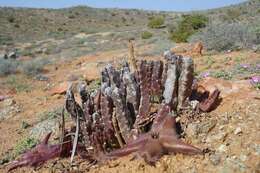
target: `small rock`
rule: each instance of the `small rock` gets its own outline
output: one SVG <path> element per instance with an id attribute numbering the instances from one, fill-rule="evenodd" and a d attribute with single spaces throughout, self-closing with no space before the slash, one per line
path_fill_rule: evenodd
<path id="1" fill-rule="evenodd" d="M 9 162 L 10 160 L 10 158 L 6 157 L 0 160 L 0 165 L 3 165 Z"/>
<path id="2" fill-rule="evenodd" d="M 243 117 L 242 116 L 238 116 L 239 121 L 240 120 L 243 120 Z"/>
<path id="3" fill-rule="evenodd" d="M 227 146 L 223 144 L 219 146 L 217 150 L 217 151 L 222 152 L 226 152 L 227 150 Z"/>
<path id="4" fill-rule="evenodd" d="M 199 103 L 199 101 L 195 100 L 191 100 L 193 101 L 190 101 L 190 102 L 191 107 L 194 111 Z"/>
<path id="5" fill-rule="evenodd" d="M 51 88 L 55 87 L 54 86 L 54 84 L 52 83 L 46 83 L 48 84 L 44 87 L 44 91 L 51 90 Z"/>
<path id="6" fill-rule="evenodd" d="M 215 154 L 213 154 L 209 156 L 209 158 L 213 165 L 215 165 L 215 166 L 219 164 L 221 160 L 221 155 L 217 153 Z"/>
<path id="7" fill-rule="evenodd" d="M 247 166 L 242 162 L 238 159 L 229 158 L 225 159 L 224 164 L 224 166 L 222 170 L 220 171 L 223 172 L 245 172 L 247 170 Z"/>
<path id="8" fill-rule="evenodd" d="M 226 132 L 220 132 L 214 135 L 208 135 L 206 141 L 208 143 L 214 141 L 220 141 L 224 142 L 226 138 L 228 135 L 228 133 Z"/>
<path id="9" fill-rule="evenodd" d="M 1 105 L 0 108 L 0 122 L 5 119 L 12 117 L 18 113 L 22 111 L 22 110 L 21 106 L 13 103 L 11 104 L 15 104 L 11 106 L 8 106 L 4 104 L 3 108 Z M 6 103 L 9 104 L 10 104 L 10 103 Z"/>
<path id="10" fill-rule="evenodd" d="M 180 122 L 181 118 L 180 117 L 176 117 L 175 119 L 176 123 Z"/>
<path id="11" fill-rule="evenodd" d="M 7 55 L 7 59 L 17 59 L 18 57 L 18 56 L 16 51 L 11 51 L 13 52 L 9 52 Z"/>
<path id="12" fill-rule="evenodd" d="M 232 159 L 237 159 L 237 156 L 233 155 L 235 156 L 231 156 Z"/>
<path id="13" fill-rule="evenodd" d="M 41 74 L 40 74 L 36 76 L 35 79 L 41 81 L 48 81 L 50 79 L 48 77 Z"/>
<path id="14" fill-rule="evenodd" d="M 239 127 L 235 129 L 234 134 L 237 135 L 241 133 L 242 133 L 242 129 Z"/>
<path id="15" fill-rule="evenodd" d="M 4 100 L 3 104 L 5 104 L 3 105 L 7 107 L 8 106 L 12 106 L 16 104 L 15 100 L 14 100 L 10 98 L 11 99 L 8 99 Z"/>
<path id="16" fill-rule="evenodd" d="M 224 125 L 220 125 L 219 128 L 219 130 L 222 130 L 226 127 Z"/>
<path id="17" fill-rule="evenodd" d="M 191 123 L 189 124 L 188 125 L 188 126 L 185 131 L 185 133 L 186 133 L 188 137 L 193 137 L 198 135 L 198 125 L 195 123 Z"/>
<path id="18" fill-rule="evenodd" d="M 50 93 L 51 95 L 60 94 L 65 94 L 69 86 L 69 83 L 68 82 L 64 82 L 55 87 L 51 89 Z"/>
<path id="19" fill-rule="evenodd" d="M 228 114 L 226 112 L 221 118 L 219 121 L 220 126 L 221 125 L 225 125 L 229 123 L 229 119 L 230 119 Z"/>
<path id="20" fill-rule="evenodd" d="M 246 155 L 242 155 L 242 153 L 239 158 L 240 158 L 241 161 L 245 162 L 247 160 L 247 156 Z"/>
<path id="21" fill-rule="evenodd" d="M 52 96 L 54 97 L 52 98 L 57 99 L 61 99 L 63 97 L 60 95 L 56 95 L 58 94 Z"/>
<path id="22" fill-rule="evenodd" d="M 207 133 L 211 131 L 215 126 L 217 122 L 216 120 L 207 120 L 209 121 L 202 122 L 198 124 L 199 132 L 200 133 Z"/>

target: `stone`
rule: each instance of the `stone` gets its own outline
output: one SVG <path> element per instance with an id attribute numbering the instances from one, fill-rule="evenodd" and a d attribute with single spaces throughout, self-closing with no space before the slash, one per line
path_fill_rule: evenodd
<path id="1" fill-rule="evenodd" d="M 198 133 L 206 133 L 206 134 L 210 132 L 215 126 L 217 123 L 217 121 L 212 119 L 207 121 L 201 122 L 198 124 Z"/>
<path id="2" fill-rule="evenodd" d="M 215 164 L 215 166 L 219 164 L 221 160 L 221 155 L 222 154 L 216 153 L 211 155 L 210 154 L 209 159 L 214 166 Z"/>
<path id="3" fill-rule="evenodd" d="M 222 152 L 220 153 L 225 152 L 227 151 L 227 146 L 223 144 L 222 144 L 218 147 L 217 151 Z"/>
<path id="4" fill-rule="evenodd" d="M 226 173 L 231 172 L 246 172 L 247 168 L 247 166 L 242 162 L 238 159 L 236 158 L 229 158 L 225 159 L 223 168 L 222 169 L 220 172 L 226 172 L 224 173 L 228 172 Z"/>
<path id="5" fill-rule="evenodd" d="M 234 134 L 237 135 L 242 133 L 242 129 L 239 127 L 235 129 Z"/>
<path id="6" fill-rule="evenodd" d="M 8 99 L 4 100 L 3 104 L 5 104 L 3 105 L 7 107 L 8 106 L 12 106 L 16 104 L 16 101 L 10 98 L 11 99 Z"/>
<path id="7" fill-rule="evenodd" d="M 205 89 L 211 93 L 216 89 L 216 88 L 220 90 L 220 96 L 223 98 L 236 94 L 236 96 L 239 96 L 239 98 L 243 98 L 243 99 L 247 98 L 251 98 L 255 96 L 255 93 L 252 93 L 252 87 L 249 81 L 250 80 L 231 81 L 221 79 L 217 78 L 209 77 L 207 77 L 198 83 L 199 86 L 203 86 Z"/>
<path id="8" fill-rule="evenodd" d="M 245 162 L 247 160 L 247 156 L 242 154 L 241 154 L 239 158 L 241 161 Z"/>
<path id="9" fill-rule="evenodd" d="M 50 92 L 51 95 L 60 94 L 60 95 L 65 94 L 69 86 L 69 82 L 64 82 L 62 83 L 61 83 L 57 86 L 51 89 Z"/>
<path id="10" fill-rule="evenodd" d="M 185 131 L 185 133 L 186 133 L 188 137 L 193 137 L 198 135 L 198 125 L 195 123 L 191 123 L 189 124 L 188 125 L 188 126 Z"/>
<path id="11" fill-rule="evenodd" d="M 222 130 L 226 127 L 224 125 L 220 125 L 219 128 L 219 130 Z"/>
<path id="12" fill-rule="evenodd" d="M 40 74 L 36 76 L 35 79 L 41 81 L 48 81 L 50 79 L 48 77 L 41 74 Z"/>
<path id="13" fill-rule="evenodd" d="M 228 135 L 228 133 L 226 132 L 220 132 L 214 135 L 211 135 L 207 136 L 206 142 L 209 143 L 213 142 L 211 141 L 217 141 L 215 142 L 220 141 L 224 142 L 226 138 Z"/>
<path id="14" fill-rule="evenodd" d="M 7 55 L 7 59 L 17 59 L 18 57 L 17 53 L 15 52 L 17 51 L 11 51 L 13 52 L 9 52 Z"/>
<path id="15" fill-rule="evenodd" d="M 21 112 L 22 109 L 20 105 L 19 105 L 12 101 L 8 99 L 8 100 L 3 101 L 7 103 L 5 103 L 1 104 L 0 107 L 0 122 L 5 119 L 12 117 L 18 113 Z"/>
<path id="16" fill-rule="evenodd" d="M 195 110 L 199 103 L 200 102 L 196 100 L 192 100 L 191 102 L 190 100 L 190 105 L 193 110 Z"/>
<path id="17" fill-rule="evenodd" d="M 59 99 L 63 98 L 63 96 L 58 94 L 56 94 L 54 95 L 53 96 L 54 99 Z"/>

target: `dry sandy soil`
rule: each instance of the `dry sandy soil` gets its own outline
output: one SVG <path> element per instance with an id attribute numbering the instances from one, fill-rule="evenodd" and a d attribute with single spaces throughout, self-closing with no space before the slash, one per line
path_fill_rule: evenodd
<path id="1" fill-rule="evenodd" d="M 186 116 L 180 118 L 184 130 L 183 139 L 187 142 L 204 149 L 208 149 L 210 151 L 203 156 L 189 156 L 178 154 L 174 156 L 165 156 L 153 167 L 148 165 L 142 160 L 131 160 L 132 156 L 127 157 L 110 162 L 104 165 L 99 165 L 89 168 L 86 162 L 77 158 L 75 166 L 70 168 L 68 159 L 60 159 L 52 160 L 35 170 L 31 168 L 20 168 L 12 172 L 91 172 L 95 173 L 120 172 L 136 173 L 147 172 L 174 172 L 178 173 L 187 172 L 193 173 L 202 172 L 221 172 L 225 173 L 234 172 L 260 172 L 260 91 L 252 87 L 248 81 L 226 81 L 218 79 L 207 79 L 204 83 L 210 87 L 215 86 L 220 87 L 222 94 L 222 101 L 218 107 L 213 111 L 209 113 L 205 113 L 187 120 Z M 90 80 L 98 78 L 100 69 L 109 62 L 116 64 L 128 53 L 124 50 L 120 51 L 106 52 L 90 56 L 80 57 L 71 62 L 58 62 L 57 64 L 46 67 L 46 75 L 50 81 L 39 81 L 25 77 L 21 74 L 17 74 L 17 77 L 33 87 L 30 92 L 19 92 L 12 95 L 12 99 L 20 106 L 21 111 L 0 121 L 0 159 L 6 156 L 7 153 L 12 152 L 18 141 L 29 136 L 30 130 L 40 121 L 39 113 L 50 110 L 63 105 L 64 101 L 64 95 L 50 95 L 51 89 L 59 84 L 72 78 L 79 80 L 84 79 Z M 247 51 L 209 55 L 205 55 L 201 57 L 194 57 L 196 67 L 196 71 L 227 69 L 236 63 L 236 57 L 241 57 L 241 63 L 250 63 L 259 62 L 260 56 L 259 54 Z M 32 126 L 25 129 L 20 128 L 23 120 Z M 216 61 L 209 66 L 206 58 L 210 56 Z M 0 86 L 2 92 L 8 92 L 10 88 L 4 85 Z M 0 165 L 0 172 L 7 172 L 6 165 Z M 0 102 L 0 109 L 6 108 L 5 101 Z M 159 59 L 162 57 L 148 57 L 148 59 Z M 1 81 L 7 80 L 7 77 L 2 77 Z"/>

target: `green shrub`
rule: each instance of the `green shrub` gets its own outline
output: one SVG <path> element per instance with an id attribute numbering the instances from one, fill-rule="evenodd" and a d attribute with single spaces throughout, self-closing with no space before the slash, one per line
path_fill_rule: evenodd
<path id="1" fill-rule="evenodd" d="M 148 31 L 144 31 L 144 33 L 143 31 L 141 35 L 142 39 L 148 39 L 152 37 L 154 35 L 152 33 Z"/>
<path id="2" fill-rule="evenodd" d="M 164 23 L 164 19 L 165 21 L 164 17 L 160 16 L 156 16 L 158 17 L 152 17 L 149 22 L 148 25 L 148 27 L 153 28 L 161 28 Z"/>
<path id="3" fill-rule="evenodd" d="M 230 72 L 224 71 L 220 71 L 213 73 L 213 77 L 220 78 L 227 80 L 231 80 L 232 78 L 232 74 Z"/>
<path id="4" fill-rule="evenodd" d="M 15 147 L 14 148 L 14 155 L 16 155 L 16 156 L 23 153 L 28 150 L 34 147 L 39 142 L 34 138 L 29 137 L 24 139 L 23 139 L 17 143 Z"/>
<path id="5" fill-rule="evenodd" d="M 11 74 L 15 74 L 17 71 L 18 64 L 16 60 L 0 59 L 0 76 L 8 75 Z"/>
<path id="6" fill-rule="evenodd" d="M 11 23 L 14 23 L 15 19 L 15 17 L 14 16 L 10 16 L 6 19 Z"/>
<path id="7" fill-rule="evenodd" d="M 180 22 L 176 30 L 177 31 L 172 31 L 170 37 L 172 40 L 178 43 L 179 42 L 187 42 L 187 40 L 191 35 L 195 33 L 201 28 L 206 27 L 207 21 L 208 23 L 208 18 L 202 15 L 196 14 L 192 15 L 184 15 L 182 20 Z"/>
<path id="8" fill-rule="evenodd" d="M 30 149 L 37 145 L 37 144 L 39 141 L 33 138 L 27 137 L 23 139 L 18 142 L 15 146 L 13 151 L 7 151 L 4 156 L 0 159 L 0 165 L 3 164 L 10 162 L 10 161 L 15 159 L 16 157 Z"/>

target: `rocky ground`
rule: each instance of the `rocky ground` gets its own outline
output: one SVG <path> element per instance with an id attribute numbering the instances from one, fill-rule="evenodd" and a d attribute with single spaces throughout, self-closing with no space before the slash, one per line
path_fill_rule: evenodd
<path id="1" fill-rule="evenodd" d="M 200 82 L 210 90 L 216 86 L 221 90 L 221 96 L 222 100 L 219 106 L 213 111 L 209 113 L 204 113 L 196 116 L 186 115 L 181 116 L 179 120 L 183 130 L 182 137 L 185 141 L 208 151 L 204 156 L 189 156 L 178 154 L 174 156 L 165 156 L 153 167 L 149 166 L 142 160 L 132 160 L 132 156 L 127 157 L 110 162 L 104 165 L 98 165 L 91 167 L 83 160 L 76 158 L 76 164 L 71 167 L 68 159 L 60 159 L 52 160 L 45 164 L 35 170 L 31 168 L 19 168 L 15 172 L 108 172 L 189 172 L 221 172 L 225 173 L 234 172 L 260 172 L 260 91 L 255 88 L 251 85 L 249 80 L 253 75 L 260 74 L 258 69 L 251 70 L 244 66 L 245 64 L 256 68 L 256 64 L 260 64 L 260 55 L 250 51 L 241 51 L 239 52 L 223 53 L 213 54 L 207 53 L 200 57 L 194 57 L 197 76 L 201 78 Z M 0 78 L 0 95 L 9 97 L 0 102 L 0 172 L 7 172 L 6 164 L 25 149 L 31 147 L 49 131 L 52 130 L 58 133 L 59 122 L 58 120 L 64 101 L 64 93 L 70 81 L 76 83 L 82 80 L 86 80 L 92 88 L 99 84 L 98 80 L 100 69 L 108 63 L 119 65 L 121 60 L 128 54 L 125 50 L 98 53 L 94 55 L 80 57 L 72 61 L 58 62 L 54 64 L 46 66 L 44 73 L 32 79 L 20 74 Z M 149 52 L 149 47 L 139 47 L 138 52 Z M 156 56 L 144 57 L 150 59 L 159 59 L 162 57 Z M 57 142 L 57 138 L 58 134 L 55 134 L 52 142 Z"/>

